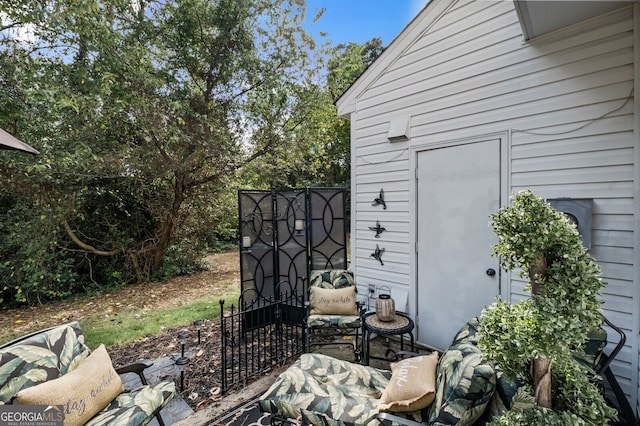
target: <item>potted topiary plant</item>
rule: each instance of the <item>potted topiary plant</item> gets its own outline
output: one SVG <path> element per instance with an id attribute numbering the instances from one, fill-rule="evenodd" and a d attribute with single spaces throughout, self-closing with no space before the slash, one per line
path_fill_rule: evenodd
<path id="1" fill-rule="evenodd" d="M 507 270 L 515 270 L 529 283 L 524 287 L 531 292 L 531 297 L 513 304 L 499 300 L 484 310 L 481 316 L 479 346 L 486 355 L 507 378 L 518 378 L 523 384 L 521 389 L 530 394 L 530 404 L 521 404 L 492 421 L 491 425 L 605 425 L 616 411 L 607 406 L 597 387 L 590 379 L 585 368 L 575 361 L 573 355 L 584 343 L 590 329 L 601 324 L 599 295 L 604 285 L 600 278 L 600 269 L 581 243 L 576 227 L 566 217 L 530 191 L 523 191 L 516 194 L 511 204 L 491 216 L 491 225 L 499 239 L 492 252 L 500 258 L 501 266 Z"/>

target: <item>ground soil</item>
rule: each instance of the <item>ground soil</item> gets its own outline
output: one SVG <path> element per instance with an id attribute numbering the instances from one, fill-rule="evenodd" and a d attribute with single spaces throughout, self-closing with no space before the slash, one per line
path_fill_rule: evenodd
<path id="1" fill-rule="evenodd" d="M 124 311 L 160 310 L 183 305 L 202 298 L 225 294 L 240 288 L 240 275 L 238 251 L 233 251 L 210 255 L 207 260 L 211 266 L 211 270 L 187 276 L 177 277 L 167 282 L 156 282 L 131 285 L 118 291 L 95 295 L 91 297 L 68 300 L 32 307 L 0 311 L 0 342 L 7 341 L 15 337 L 48 327 L 72 321 L 81 321 L 93 317 L 111 316 Z M 184 390 L 180 394 L 197 411 L 212 402 L 221 399 L 219 373 L 217 367 L 220 356 L 219 321 L 207 320 L 201 331 L 201 344 L 190 353 L 190 363 L 187 370 Z M 114 365 L 118 366 L 141 359 L 156 359 L 181 352 L 176 337 L 180 329 L 168 329 L 155 336 L 145 338 L 122 346 L 108 348 Z M 195 348 L 196 341 L 190 347 Z M 193 340 L 195 335 L 191 328 Z"/>

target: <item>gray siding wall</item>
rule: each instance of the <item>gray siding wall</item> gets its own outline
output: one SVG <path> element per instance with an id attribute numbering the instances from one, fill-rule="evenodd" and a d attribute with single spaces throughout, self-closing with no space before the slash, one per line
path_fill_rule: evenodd
<path id="1" fill-rule="evenodd" d="M 637 401 L 638 373 L 637 285 L 634 281 L 635 237 L 634 172 L 634 20 L 632 7 L 524 43 L 513 3 L 460 0 L 393 59 L 381 58 L 381 73 L 374 79 L 370 79 L 356 100 L 352 119 L 353 215 L 353 264 L 362 292 L 370 282 L 411 294 L 415 250 L 410 244 L 412 206 L 416 195 L 412 193 L 411 145 L 435 143 L 508 131 L 508 170 L 503 171 L 509 193 L 528 188 L 544 198 L 594 198 L 592 253 L 602 267 L 603 278 L 608 284 L 604 292 L 604 313 L 627 332 L 628 342 L 613 367 L 627 393 Z M 411 116 L 411 138 L 410 142 L 390 143 L 386 139 L 389 122 L 393 118 Z M 513 276 L 507 286 L 506 296 L 514 301 L 526 296 L 521 282 Z M 371 256 L 377 244 L 385 248 L 384 267 Z M 388 210 L 371 205 L 383 187 Z M 387 230 L 379 240 L 370 229 L 378 219 Z M 418 35 L 419 18 L 404 32 Z"/>

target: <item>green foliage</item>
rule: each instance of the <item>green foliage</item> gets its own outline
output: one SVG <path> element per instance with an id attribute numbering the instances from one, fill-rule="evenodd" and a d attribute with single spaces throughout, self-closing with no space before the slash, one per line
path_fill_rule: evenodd
<path id="1" fill-rule="evenodd" d="M 334 102 L 364 71 L 382 52 L 381 38 L 375 38 L 363 44 L 352 43 L 332 47 L 327 67 L 328 71 L 326 84 L 316 83 L 296 88 L 293 98 L 297 100 L 295 107 L 303 121 L 297 122 L 288 135 L 288 139 L 277 145 L 274 149 L 242 171 L 243 182 L 249 187 L 262 189 L 312 186 L 333 187 L 350 187 L 350 121 L 338 117 Z"/>
<path id="2" fill-rule="evenodd" d="M 554 384 L 553 403 L 554 410 L 545 409 L 534 405 L 535 399 L 530 381 L 522 386 L 522 390 L 529 394 L 528 398 L 533 404 L 514 404 L 513 408 L 502 416 L 494 418 L 488 425 L 492 426 L 571 425 L 600 426 L 606 424 L 617 415 L 616 410 L 607 405 L 599 390 L 595 380 L 585 368 L 570 357 L 554 359 L 552 371 L 552 380 Z M 520 375 L 523 380 L 527 381 L 526 376 Z"/>
<path id="3" fill-rule="evenodd" d="M 615 418 L 617 414 L 616 410 L 608 406 L 603 398 L 597 385 L 583 366 L 570 357 L 563 357 L 555 361 L 553 374 L 554 388 L 554 409 L 559 412 L 569 413 L 578 417 L 583 424 L 596 426 L 607 424 L 609 419 Z M 573 424 L 582 424 L 578 422 Z"/>
<path id="4" fill-rule="evenodd" d="M 513 305 L 499 300 L 482 312 L 480 325 L 481 333 L 479 345 L 484 353 L 510 378 L 516 378 L 524 372 L 533 358 L 539 332 L 539 326 L 532 316 L 532 303 L 528 300 Z"/>
<path id="5" fill-rule="evenodd" d="M 486 424 L 489 426 L 565 426 L 569 425 L 574 426 L 584 426 L 588 425 L 595 426 L 601 426 L 608 423 L 595 423 L 587 422 L 575 414 L 567 411 L 556 411 L 538 407 L 531 408 L 533 409 L 520 411 L 516 410 L 509 411 L 504 415 L 496 418 Z"/>
<path id="6" fill-rule="evenodd" d="M 223 201 L 236 196 L 238 172 L 265 156 L 275 168 L 254 169 L 257 174 L 275 172 L 290 159 L 296 166 L 290 176 L 305 168 L 316 142 L 320 147 L 327 139 L 317 137 L 329 113 L 318 82 L 324 53 L 300 26 L 305 12 L 304 2 L 280 0 L 181 0 L 132 2 L 128 0 L 45 2 L 18 0 L 0 3 L 0 126 L 42 152 L 35 157 L 0 151 L 0 173 L 5 191 L 26 207 L 2 218 L 2 232 L 9 233 L 16 217 L 28 247 L 18 249 L 18 239 L 0 242 L 6 272 L 2 297 L 32 304 L 38 297 L 60 297 L 76 290 L 119 285 L 136 280 L 191 270 L 206 245 L 216 246 L 237 235 L 234 204 Z M 35 225 L 40 216 L 47 217 L 47 229 Z M 304 129 L 307 122 L 314 131 Z"/>
<path id="7" fill-rule="evenodd" d="M 337 100 L 376 59 L 384 51 L 381 38 L 376 37 L 363 44 L 352 43 L 342 44 L 335 47 L 332 58 L 328 62 L 327 67 L 329 72 L 328 77 L 328 88 L 333 101 Z"/>
<path id="8" fill-rule="evenodd" d="M 211 200 L 202 208 L 206 213 L 206 220 L 193 225 L 193 229 L 197 232 L 195 238 L 204 243 L 204 249 L 208 252 L 218 252 L 228 250 L 238 245 L 238 197 L 237 192 L 234 187 L 234 190 L 216 194 L 215 198 Z"/>
<path id="9" fill-rule="evenodd" d="M 57 246 L 57 241 L 63 236 L 48 215 L 40 214 L 38 207 L 4 193 L 0 197 L 0 260 L 0 303 L 7 305 L 27 303 L 32 304 L 56 298 L 65 297 L 77 290 L 77 274 L 74 269 L 76 262 L 69 252 L 60 251 Z"/>
<path id="10" fill-rule="evenodd" d="M 189 244 L 185 240 L 182 244 L 169 246 L 165 253 L 165 257 L 162 268 L 154 274 L 153 278 L 159 280 L 167 280 L 173 277 L 181 275 L 187 275 L 202 271 L 208 268 L 204 259 L 206 253 L 202 250 L 198 250 L 198 246 Z"/>
<path id="11" fill-rule="evenodd" d="M 522 413 L 510 413 L 495 424 L 604 424 L 611 414 L 597 390 L 587 379 L 587 375 L 572 358 L 571 352 L 584 344 L 589 329 L 601 323 L 599 295 L 604 283 L 599 279 L 600 269 L 581 243 L 575 226 L 562 214 L 552 209 L 549 204 L 529 191 L 521 191 L 514 196 L 513 203 L 491 216 L 491 223 L 498 237 L 498 242 L 494 247 L 494 255 L 499 256 L 501 264 L 506 270 L 520 269 L 520 277 L 537 281 L 538 291 L 529 298 L 512 305 L 500 300 L 485 309 L 481 317 L 481 336 L 479 344 L 483 351 L 508 377 L 525 377 L 532 359 L 538 357 L 552 359 L 554 413 L 538 409 Z M 542 256 L 547 266 L 543 271 L 535 268 Z"/>

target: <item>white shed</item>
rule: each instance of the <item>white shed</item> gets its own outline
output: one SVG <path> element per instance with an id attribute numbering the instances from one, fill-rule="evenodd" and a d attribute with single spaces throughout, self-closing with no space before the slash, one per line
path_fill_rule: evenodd
<path id="1" fill-rule="evenodd" d="M 638 406 L 640 299 L 639 231 L 640 227 L 640 119 L 634 89 L 640 76 L 640 5 L 636 2 L 588 1 L 526 1 L 432 0 L 337 102 L 339 114 L 351 120 L 352 198 L 352 265 L 362 295 L 389 286 L 398 308 L 414 317 L 418 342 L 443 349 L 460 326 L 498 296 L 514 302 L 527 295 L 517 275 L 499 271 L 498 260 L 491 256 L 491 245 L 497 240 L 488 225 L 488 215 L 508 203 L 510 194 L 526 188 L 547 199 L 569 198 L 591 200 L 591 252 L 604 271 L 604 314 L 627 333 L 627 343 L 612 367 L 630 400 Z"/>

